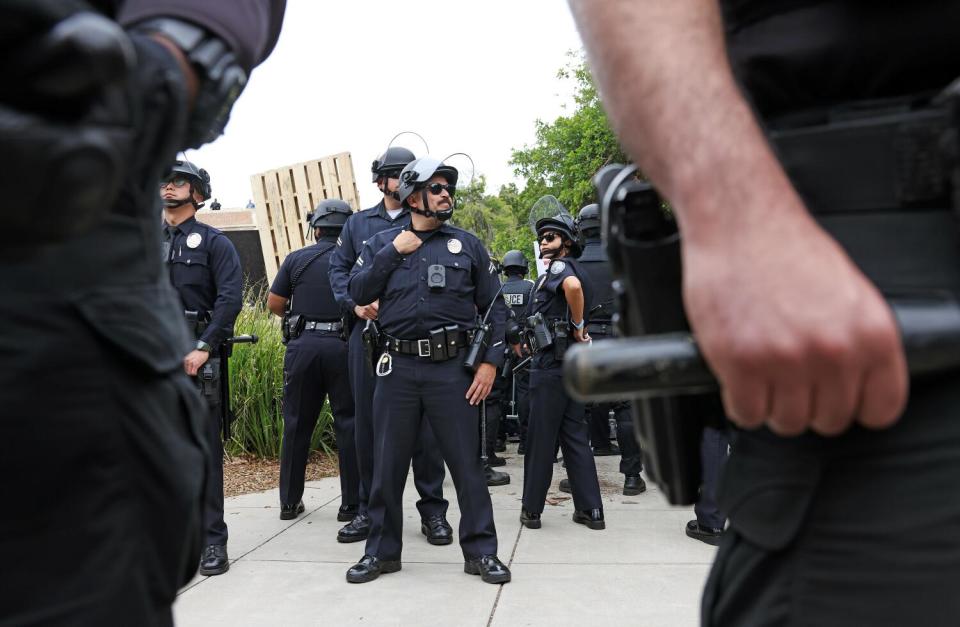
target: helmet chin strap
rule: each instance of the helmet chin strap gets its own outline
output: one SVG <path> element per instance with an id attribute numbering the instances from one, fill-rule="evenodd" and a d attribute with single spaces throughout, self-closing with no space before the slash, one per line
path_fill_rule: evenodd
<path id="1" fill-rule="evenodd" d="M 435 211 L 428 209 L 411 208 L 412 211 L 429 218 L 435 218 L 443 222 L 451 218 L 454 210 L 452 202 L 450 209 L 439 211 Z M 428 207 L 427 200 L 428 202 L 427 190 L 423 188 L 421 195 L 422 203 L 424 207 Z"/>

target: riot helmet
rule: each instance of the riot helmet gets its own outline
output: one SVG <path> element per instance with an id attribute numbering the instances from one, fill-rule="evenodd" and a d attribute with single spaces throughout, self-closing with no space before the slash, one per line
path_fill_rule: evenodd
<path id="1" fill-rule="evenodd" d="M 403 170 L 400 175 L 400 181 L 397 193 L 398 199 L 410 210 L 428 217 L 435 217 L 443 222 L 453 215 L 453 204 L 449 209 L 441 211 L 430 210 L 427 201 L 427 187 L 431 178 L 436 175 L 444 177 L 450 186 L 456 186 L 459 176 L 458 169 L 433 157 L 426 156 L 410 162 Z M 409 197 L 418 189 L 421 193 L 423 207 L 415 210 L 408 202 Z M 448 190 L 452 198 L 455 190 Z"/>
<path id="2" fill-rule="evenodd" d="M 372 182 L 376 183 L 380 177 L 385 177 L 390 178 L 398 176 L 405 166 L 416 159 L 414 153 L 406 148 L 397 146 L 388 148 L 378 159 L 374 160 L 371 167 L 372 177 Z"/>
<path id="3" fill-rule="evenodd" d="M 166 176 L 162 179 L 161 188 L 171 181 L 181 178 L 188 180 L 190 184 L 190 203 L 198 209 L 203 206 L 204 202 L 196 203 L 193 199 L 193 192 L 197 192 L 205 202 L 211 197 L 212 190 L 208 172 L 189 161 L 176 159 Z M 185 203 L 170 199 L 164 201 L 166 207 L 176 207 Z"/>
<path id="4" fill-rule="evenodd" d="M 311 228 L 325 228 L 342 229 L 347 219 L 353 212 L 349 204 L 341 199 L 333 198 L 321 201 L 312 212 L 308 213 L 307 218 L 308 223 Z"/>
<path id="5" fill-rule="evenodd" d="M 579 257 L 582 252 L 582 245 L 580 241 L 580 235 L 574 218 L 567 213 L 558 213 L 556 216 L 541 218 L 536 223 L 536 231 L 538 239 L 545 233 L 551 231 L 560 233 L 563 237 L 571 242 L 569 249 L 569 255 L 574 258 Z"/>
<path id="6" fill-rule="evenodd" d="M 518 273 L 525 276 L 529 270 L 529 265 L 525 256 L 518 250 L 509 250 L 504 256 L 502 262 L 503 271 L 507 274 Z"/>
<path id="7" fill-rule="evenodd" d="M 577 224 L 581 234 L 585 237 L 600 237 L 601 219 L 598 204 L 594 203 L 584 206 L 580 211 L 577 218 Z"/>

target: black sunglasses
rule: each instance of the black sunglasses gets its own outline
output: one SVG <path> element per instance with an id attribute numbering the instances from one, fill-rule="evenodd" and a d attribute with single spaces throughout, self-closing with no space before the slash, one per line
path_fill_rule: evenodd
<path id="1" fill-rule="evenodd" d="M 160 182 L 160 188 L 162 189 L 169 184 L 173 184 L 174 187 L 179 188 L 184 186 L 189 183 L 189 179 L 181 176 L 171 177 Z"/>
<path id="2" fill-rule="evenodd" d="M 434 183 L 427 186 L 426 188 L 431 194 L 436 195 L 440 195 L 443 190 L 446 190 L 450 196 L 454 195 L 456 191 L 456 185 L 446 184 Z"/>
<path id="3" fill-rule="evenodd" d="M 551 243 L 560 236 L 553 232 L 547 232 L 540 236 L 539 241 L 542 242 Z"/>

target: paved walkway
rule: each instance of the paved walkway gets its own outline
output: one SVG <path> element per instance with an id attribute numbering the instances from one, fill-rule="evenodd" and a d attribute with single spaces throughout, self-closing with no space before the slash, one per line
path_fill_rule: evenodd
<path id="1" fill-rule="evenodd" d="M 309 483 L 304 499 L 307 512 L 294 521 L 280 521 L 276 490 L 230 498 L 226 504 L 226 519 L 230 532 L 231 569 L 223 576 L 197 578 L 182 592 L 174 608 L 177 625 L 279 625 L 508 627 L 534 625 L 590 625 L 695 626 L 698 622 L 699 597 L 715 549 L 685 537 L 683 530 L 692 508 L 670 508 L 654 486 L 638 497 L 621 496 L 622 476 L 617 473 L 618 457 L 597 458 L 603 493 L 607 530 L 594 531 L 571 522 L 573 503 L 555 489 L 563 473 L 556 465 L 550 498 L 565 499 L 545 509 L 542 529 L 530 531 L 519 524 L 522 464 L 513 444 L 507 450 L 510 485 L 491 489 L 502 560 L 510 565 L 514 581 L 503 586 L 492 586 L 463 573 L 463 559 L 458 545 L 430 546 L 420 534 L 412 481 L 406 487 L 403 569 L 366 584 L 346 584 L 345 570 L 363 555 L 363 543 L 337 544 L 339 485 L 336 477 Z M 448 518 L 456 531 L 459 518 L 454 489 L 448 475 L 444 493 L 451 501 Z"/>

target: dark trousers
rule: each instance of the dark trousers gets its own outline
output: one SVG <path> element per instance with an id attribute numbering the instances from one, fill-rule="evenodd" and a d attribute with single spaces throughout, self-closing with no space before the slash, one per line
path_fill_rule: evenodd
<path id="1" fill-rule="evenodd" d="M 366 513 L 372 488 L 374 467 L 374 440 L 373 427 L 374 415 L 373 400 L 378 378 L 368 370 L 362 339 L 362 331 L 366 321 L 358 320 L 354 326 L 349 341 L 349 371 L 354 400 L 357 461 L 360 478 L 360 510 Z M 445 515 L 449 504 L 443 497 L 442 485 L 445 477 L 444 461 L 434 440 L 430 425 L 424 421 L 413 457 L 414 482 L 420 496 L 416 506 L 423 519 L 437 515 Z"/>
<path id="2" fill-rule="evenodd" d="M 886 430 L 868 430 L 856 426 L 838 438 L 815 437 L 779 438 L 765 430 L 734 433 L 730 455 L 720 483 L 719 504 L 731 519 L 703 594 L 703 625 L 792 625 L 951 626 L 959 624 L 960 598 L 956 591 L 960 568 L 960 374 L 912 384 L 909 405 L 897 424 Z"/>
<path id="3" fill-rule="evenodd" d="M 621 402 L 613 405 L 613 409 L 617 428 L 617 439 L 621 453 L 620 472 L 626 476 L 638 476 L 643 469 L 641 448 L 637 439 L 630 404 Z"/>
<path id="4" fill-rule="evenodd" d="M 570 398 L 563 387 L 562 368 L 534 369 L 530 371 L 530 413 L 524 461 L 523 507 L 531 513 L 542 513 L 552 476 L 558 437 L 571 487 L 575 507 L 579 510 L 588 510 L 602 507 L 595 462 L 588 442 L 584 406 Z"/>
<path id="5" fill-rule="evenodd" d="M 205 397 L 207 410 L 203 426 L 203 435 L 208 451 L 205 461 L 205 483 L 203 504 L 204 545 L 226 545 L 228 540 L 228 530 L 224 518 L 223 457 L 224 451 L 221 433 L 221 413 L 219 396 L 213 398 Z M 221 361 L 216 357 L 211 357 L 210 361 Z"/>
<path id="6" fill-rule="evenodd" d="M 371 527 L 365 553 L 387 560 L 400 560 L 402 546 L 402 496 L 411 461 L 424 423 L 431 424 L 438 447 L 449 467 L 456 490 L 461 513 L 459 532 L 460 545 L 466 559 L 497 553 L 497 539 L 491 502 L 480 457 L 479 408 L 468 403 L 464 396 L 473 378 L 465 371 L 459 358 L 439 363 L 407 355 L 394 354 L 392 373 L 379 379 L 374 398 L 375 465 L 373 487 L 369 503 Z"/>
<path id="7" fill-rule="evenodd" d="M 514 383 L 516 387 L 516 412 L 518 415 L 520 434 L 520 441 L 526 443 L 530 411 L 529 386 L 529 367 L 525 366 L 514 374 Z"/>
<path id="8" fill-rule="evenodd" d="M 611 437 L 610 420 L 610 413 L 612 409 L 612 404 L 608 403 L 591 403 L 586 407 L 586 412 L 588 423 L 588 433 L 591 446 L 596 449 L 606 449 L 610 448 Z"/>
<path id="9" fill-rule="evenodd" d="M 339 462 L 342 505 L 357 505 L 359 501 L 359 477 L 354 429 L 354 403 L 347 370 L 347 345 L 336 333 L 305 331 L 297 338 L 290 341 L 287 346 L 284 365 L 284 399 L 283 403 L 284 435 L 280 466 L 280 502 L 286 504 L 297 504 L 303 496 L 305 471 L 312 435 L 327 396 L 332 410 Z"/>
<path id="10" fill-rule="evenodd" d="M 717 488 L 722 470 L 728 457 L 729 439 L 726 430 L 705 426 L 701 442 L 701 457 L 703 481 L 699 498 L 695 506 L 695 512 L 698 523 L 702 526 L 716 529 L 724 527 L 726 519 L 720 510 L 716 500 Z"/>
<path id="11" fill-rule="evenodd" d="M 204 415 L 201 399 L 182 369 L 162 375 L 152 354 L 134 358 L 140 346 L 129 344 L 126 352 L 116 346 L 125 338 L 97 339 L 72 305 L 41 303 L 43 307 L 18 309 L 20 297 L 0 305 L 5 323 L 0 331 L 0 497 L 5 509 L 0 519 L 0 623 L 7 625 L 102 625 L 122 623 L 141 625 L 172 625 L 170 608 L 180 587 L 196 572 L 201 538 L 200 524 L 204 466 L 201 426 Z"/>

